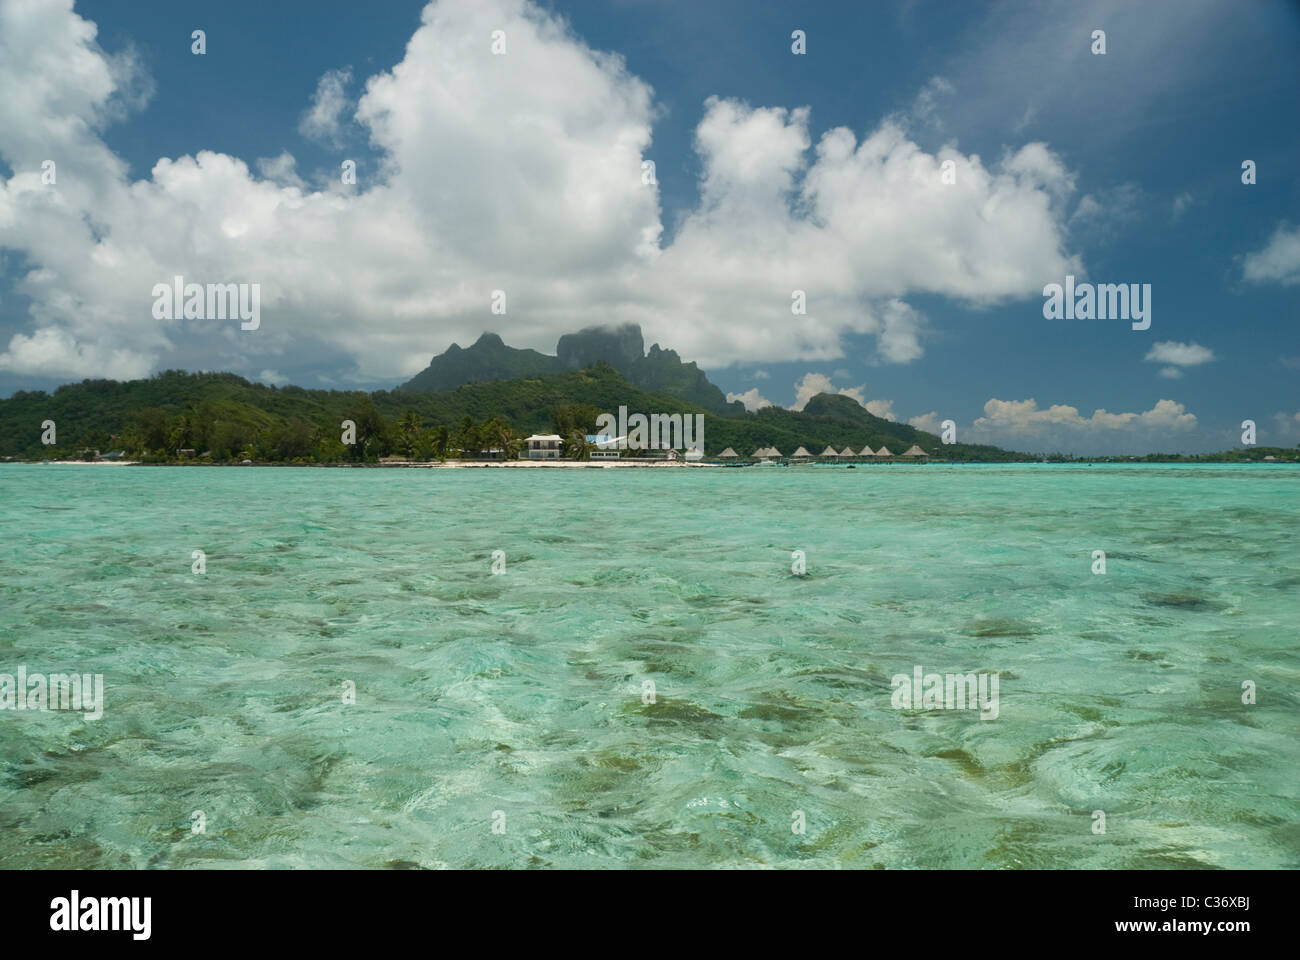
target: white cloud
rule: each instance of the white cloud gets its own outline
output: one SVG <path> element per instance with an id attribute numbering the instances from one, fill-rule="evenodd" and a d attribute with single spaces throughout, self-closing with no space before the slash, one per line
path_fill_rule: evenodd
<path id="1" fill-rule="evenodd" d="M 1192 193 L 1184 192 L 1175 197 L 1172 203 L 1172 213 L 1174 220 L 1179 220 L 1189 207 L 1195 202 Z"/>
<path id="2" fill-rule="evenodd" d="M 726 400 L 730 402 L 740 401 L 746 410 L 752 412 L 762 408 L 772 406 L 771 402 L 761 396 L 757 387 L 743 393 L 726 393 Z"/>
<path id="3" fill-rule="evenodd" d="M 936 434 L 941 433 L 941 427 L 942 419 L 936 410 L 931 412 L 914 417 L 908 420 L 907 423 L 917 429 Z"/>
<path id="4" fill-rule="evenodd" d="M 1127 183 L 1082 196 L 1068 223 L 1075 234 L 1087 237 L 1094 243 L 1108 241 L 1141 217 L 1142 191 L 1136 184 Z"/>
<path id="5" fill-rule="evenodd" d="M 1278 431 L 1281 436 L 1288 438 L 1300 435 L 1300 410 L 1293 415 L 1283 412 L 1278 412 L 1274 416 Z"/>
<path id="6" fill-rule="evenodd" d="M 367 79 L 354 114 L 382 161 L 354 186 L 307 190 L 286 153 L 256 164 L 211 151 L 159 159 L 146 179 L 134 180 L 97 132 L 138 99 L 131 60 L 111 59 L 94 43 L 95 27 L 71 11 L 71 0 L 0 0 L 0 88 L 25 94 L 0 98 L 0 156 L 15 174 L 0 184 L 0 246 L 20 252 L 31 266 L 17 289 L 31 299 L 31 326 L 0 351 L 0 370 L 54 376 L 136 376 L 161 366 L 256 371 L 293 361 L 368 380 L 407 377 L 453 340 L 473 341 L 488 323 L 510 343 L 551 350 L 558 335 L 591 323 L 639 322 L 648 336 L 709 367 L 791 360 L 831 361 L 842 357 L 845 334 L 873 335 L 877 362 L 907 363 L 921 356 L 925 319 L 904 298 L 929 293 L 978 307 L 1040 296 L 1043 277 L 1085 272 L 1065 246 L 1064 208 L 1074 177 L 1045 144 L 1027 144 L 993 165 L 949 147 L 927 154 L 890 119 L 862 137 L 840 126 L 811 143 L 807 107 L 761 107 L 710 97 L 695 132 L 702 174 L 702 203 L 684 216 L 673 243 L 663 244 L 658 188 L 641 183 L 643 158 L 670 171 L 683 160 L 652 151 L 653 92 L 617 56 L 588 49 L 558 17 L 520 0 L 440 0 L 426 8 L 400 65 Z M 259 282 L 262 290 L 262 329 L 246 333 L 219 321 L 156 321 L 150 289 L 178 274 L 193 282 Z M 344 73 L 324 76 L 303 122 L 311 135 L 335 136 L 346 112 Z M 509 55 L 493 56 L 484 38 L 499 28 L 510 37 Z M 791 321 L 792 289 L 808 290 L 810 315 Z M 59 157 L 58 187 L 39 184 L 40 162 Z M 509 295 L 505 317 L 488 312 L 494 288 Z M 940 163 L 956 163 L 957 184 L 941 185 Z"/>
<path id="7" fill-rule="evenodd" d="M 1300 284 L 1300 225 L 1293 229 L 1288 229 L 1285 224 L 1279 224 L 1266 246 L 1261 250 L 1247 254 L 1244 259 L 1243 274 L 1246 280 L 1255 283 L 1279 283 L 1285 286 Z"/>
<path id="8" fill-rule="evenodd" d="M 1186 343 L 1171 341 L 1162 341 L 1154 344 L 1143 359 L 1147 362 L 1155 362 L 1179 367 L 1198 366 L 1217 359 L 1212 350 L 1196 343 Z"/>
<path id="9" fill-rule="evenodd" d="M 1123 413 L 1113 414 L 1101 409 L 1096 410 L 1091 417 L 1082 417 L 1076 407 L 1065 405 L 1054 405 L 1046 409 L 1039 409 L 1033 398 L 1022 401 L 1004 401 L 991 398 L 985 405 L 985 416 L 978 419 L 975 425 L 997 425 L 1025 429 L 1044 424 L 1058 424 L 1085 430 L 1113 430 L 1140 426 L 1179 429 L 1189 429 L 1195 426 L 1196 417 L 1186 412 L 1182 405 L 1170 400 L 1161 399 L 1151 410 L 1144 413 Z"/>
<path id="10" fill-rule="evenodd" d="M 765 380 L 770 378 L 770 374 L 766 370 L 761 369 L 753 371 L 752 378 L 756 380 Z"/>
<path id="11" fill-rule="evenodd" d="M 1172 366 L 1163 367 L 1159 372 L 1159 376 L 1168 379 L 1180 379 L 1184 376 L 1183 372 L 1180 368 Z"/>
<path id="12" fill-rule="evenodd" d="M 802 411 L 809 400 L 820 393 L 834 394 L 843 392 L 835 388 L 830 377 L 820 373 L 808 372 L 795 384 L 796 399 L 789 409 L 796 411 Z M 857 400 L 861 403 L 861 392 L 859 388 Z"/>
<path id="13" fill-rule="evenodd" d="M 854 387 L 838 388 L 833 385 L 832 378 L 820 373 L 808 372 L 795 384 L 796 398 L 790 409 L 801 412 L 815 395 L 824 393 L 848 396 L 873 415 L 891 420 L 896 419 L 890 400 L 879 399 L 868 401 L 865 396 L 865 384 Z"/>
<path id="14" fill-rule="evenodd" d="M 286 150 L 277 156 L 272 158 L 260 158 L 255 162 L 259 173 L 264 179 L 284 185 L 297 187 L 301 189 L 306 188 L 306 184 L 296 172 L 296 159 Z"/>
<path id="15" fill-rule="evenodd" d="M 915 97 L 910 113 L 913 121 L 932 127 L 937 130 L 943 130 L 943 124 L 937 112 L 937 102 L 940 97 L 953 94 L 956 88 L 942 76 L 933 76 L 922 88 Z"/>
<path id="16" fill-rule="evenodd" d="M 342 130 L 341 123 L 342 113 L 351 106 L 345 90 L 352 79 L 351 68 L 341 68 L 328 71 L 319 78 L 318 85 L 309 107 L 302 115 L 299 125 L 299 131 L 304 137 L 334 146 L 340 145 Z"/>
<path id="17" fill-rule="evenodd" d="M 966 439 L 974 443 L 990 443 L 1009 449 L 1032 452 L 1056 449 L 1094 453 L 1125 453 L 1140 450 L 1161 449 L 1170 453 L 1197 425 L 1197 418 L 1181 404 L 1164 398 L 1145 412 L 1110 413 L 1104 409 L 1096 409 L 1091 416 L 1083 416 L 1075 406 L 1057 404 L 1041 410 L 1035 400 L 1005 401 L 994 398 L 985 403 L 984 414 L 973 423 Z"/>
<path id="18" fill-rule="evenodd" d="M 873 400 L 863 404 L 866 410 L 870 413 L 880 418 L 892 421 L 897 419 L 892 407 L 892 401 L 888 400 Z"/>

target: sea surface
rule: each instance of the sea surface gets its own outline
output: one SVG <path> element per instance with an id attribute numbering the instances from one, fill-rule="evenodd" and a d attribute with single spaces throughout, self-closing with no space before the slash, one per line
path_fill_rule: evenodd
<path id="1" fill-rule="evenodd" d="M 100 720 L 67 711 L 0 710 L 0 867 L 7 868 L 686 868 L 1298 868 L 1300 855 L 1300 469 L 1287 466 L 885 465 L 731 469 L 406 469 L 173 468 L 0 464 L 0 671 L 102 673 L 106 698 Z M 896 709 L 890 678 L 923 672 L 999 674 L 997 719 L 969 709 Z"/>

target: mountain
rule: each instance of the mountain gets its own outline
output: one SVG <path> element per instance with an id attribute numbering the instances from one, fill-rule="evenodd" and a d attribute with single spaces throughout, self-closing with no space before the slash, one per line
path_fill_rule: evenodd
<path id="1" fill-rule="evenodd" d="M 665 393 L 713 413 L 738 416 L 744 412 L 742 404 L 727 401 L 722 391 L 710 382 L 694 362 L 683 362 L 677 353 L 654 344 L 647 354 L 641 329 L 635 324 L 613 327 L 593 327 L 559 337 L 554 357 L 533 350 L 508 347 L 497 334 L 485 333 L 467 350 L 453 343 L 444 354 L 433 357 L 428 367 L 398 388 L 396 392 L 413 393 L 450 390 L 465 384 L 518 379 L 585 369 L 602 362 L 610 365 L 634 386 L 649 392 Z"/>
<path id="2" fill-rule="evenodd" d="M 944 447 L 934 435 L 873 416 L 848 397 L 827 395 L 814 396 L 801 413 L 776 407 L 721 416 L 671 394 L 641 389 L 604 360 L 585 369 L 505 380 L 461 384 L 452 390 L 352 392 L 268 386 L 228 373 L 163 372 L 143 381 L 90 380 L 62 386 L 52 393 L 20 392 L 0 401 L 0 456 L 76 458 L 85 449 L 106 451 L 120 449 L 158 459 L 176 459 L 179 448 L 213 452 L 214 461 L 248 458 L 264 461 L 336 462 L 350 458 L 339 442 L 341 421 L 348 419 L 364 425 L 376 442 L 365 450 L 369 459 L 398 448 L 397 420 L 410 412 L 422 429 L 458 434 L 467 418 L 477 424 L 498 417 L 520 435 L 557 430 L 559 421 L 594 432 L 596 416 L 626 405 L 631 413 L 704 414 L 705 452 L 712 456 L 729 446 L 746 455 L 763 446 L 775 446 L 788 455 L 802 444 L 817 453 L 828 444 L 836 448 L 887 445 L 898 454 L 915 442 L 931 454 L 954 460 L 1020 460 L 1028 457 L 993 448 L 956 444 Z M 40 424 L 48 418 L 57 424 L 57 446 L 42 446 Z M 677 363 L 675 372 L 694 366 Z"/>
<path id="3" fill-rule="evenodd" d="M 449 390 L 466 383 L 517 379 L 561 372 L 558 359 L 530 349 L 518 349 L 507 346 L 497 334 L 484 332 L 470 348 L 462 348 L 454 342 L 443 354 L 434 357 L 426 368 L 398 389 L 407 392 L 428 392 Z"/>

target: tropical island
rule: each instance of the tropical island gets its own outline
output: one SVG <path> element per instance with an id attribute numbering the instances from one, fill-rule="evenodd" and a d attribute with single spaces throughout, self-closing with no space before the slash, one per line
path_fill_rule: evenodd
<path id="1" fill-rule="evenodd" d="M 151 464 L 401 465 L 406 463 L 503 462 L 527 458 L 527 437 L 546 435 L 557 439 L 556 459 L 583 461 L 602 457 L 596 423 L 601 414 L 618 408 L 704 418 L 704 461 L 750 463 L 765 461 L 891 462 L 899 459 L 959 462 L 1191 462 L 1300 461 L 1299 449 L 1258 447 L 1202 455 L 1150 454 L 1141 457 L 1075 458 L 1064 454 L 1015 452 L 988 445 L 945 443 L 932 433 L 873 415 L 850 397 L 820 393 L 800 411 L 774 406 L 751 412 L 727 398 L 696 365 L 655 344 L 646 352 L 639 327 L 590 328 L 560 338 L 555 356 L 506 346 L 496 334 L 485 333 L 469 349 L 453 344 L 414 378 L 389 391 L 344 391 L 268 385 L 231 373 L 164 371 L 140 380 L 87 379 L 52 391 L 20 391 L 0 401 L 0 459 L 39 461 L 130 461 Z M 354 424 L 354 443 L 343 443 L 343 421 Z M 54 423 L 53 443 L 42 442 L 44 423 Z M 667 451 L 654 451 L 634 459 L 670 459 Z"/>

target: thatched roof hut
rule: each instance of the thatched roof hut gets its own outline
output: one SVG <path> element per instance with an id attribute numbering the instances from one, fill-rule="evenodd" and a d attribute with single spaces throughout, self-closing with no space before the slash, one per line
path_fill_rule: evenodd
<path id="1" fill-rule="evenodd" d="M 800 445 L 793 455 L 794 458 L 807 458 L 813 456 L 805 447 Z"/>
<path id="2" fill-rule="evenodd" d="M 768 456 L 777 458 L 781 458 L 783 456 L 778 449 L 774 447 L 768 447 Z"/>
<path id="3" fill-rule="evenodd" d="M 718 455 L 720 459 L 723 458 L 736 458 L 739 456 L 732 447 L 728 447 Z"/>
<path id="4" fill-rule="evenodd" d="M 907 457 L 925 457 L 929 455 L 915 444 L 901 455 Z"/>
<path id="5" fill-rule="evenodd" d="M 887 446 L 881 446 L 874 455 L 878 457 L 891 457 L 894 455 L 888 450 Z"/>
<path id="6" fill-rule="evenodd" d="M 854 457 L 858 455 L 850 448 L 846 446 L 840 453 L 840 457 Z"/>
<path id="7" fill-rule="evenodd" d="M 819 456 L 826 457 L 838 457 L 839 455 L 833 447 L 828 445 Z"/>
<path id="8" fill-rule="evenodd" d="M 875 456 L 875 454 L 869 446 L 865 446 L 862 450 L 859 455 L 865 457 Z"/>

